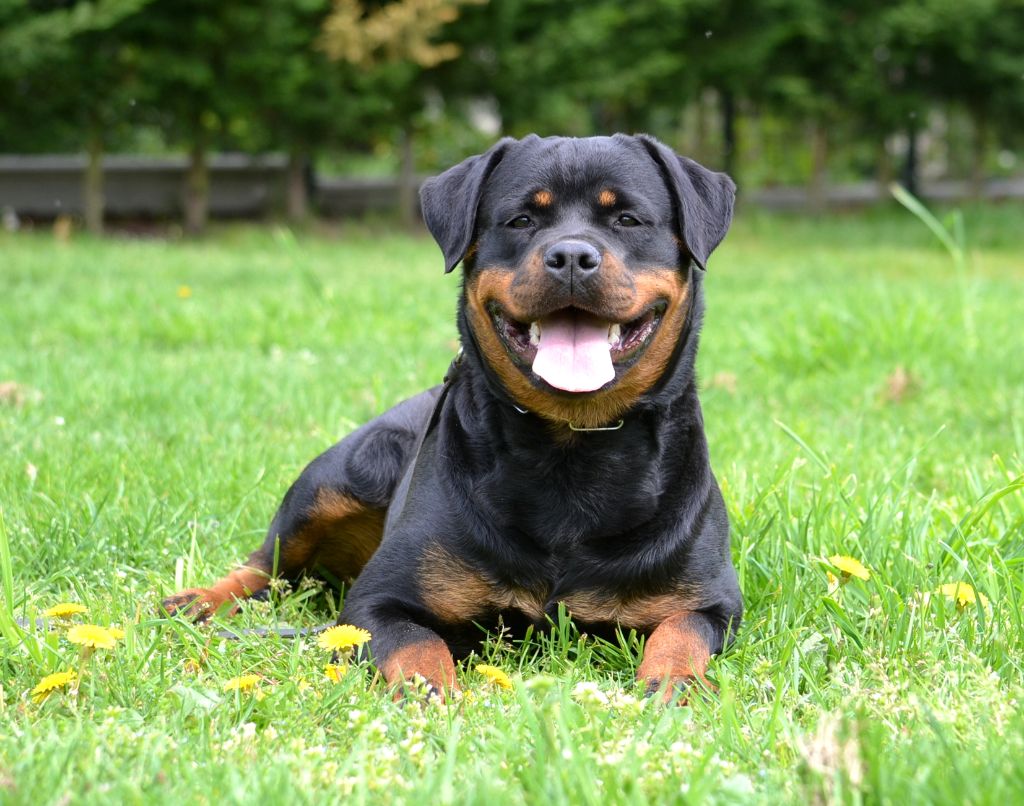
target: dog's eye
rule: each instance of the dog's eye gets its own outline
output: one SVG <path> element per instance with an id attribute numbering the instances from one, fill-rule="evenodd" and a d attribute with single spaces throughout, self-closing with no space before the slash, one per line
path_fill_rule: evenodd
<path id="1" fill-rule="evenodd" d="M 507 226 L 518 229 L 524 229 L 532 225 L 532 221 L 529 216 L 521 215 L 508 222 Z"/>
<path id="2" fill-rule="evenodd" d="M 624 227 L 632 227 L 641 226 L 642 222 L 634 216 L 623 213 L 616 219 L 616 223 Z"/>

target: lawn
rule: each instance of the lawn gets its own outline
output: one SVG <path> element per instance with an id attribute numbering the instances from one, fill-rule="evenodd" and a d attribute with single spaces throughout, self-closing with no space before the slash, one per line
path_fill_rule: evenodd
<path id="1" fill-rule="evenodd" d="M 237 642 L 156 614 L 160 595 L 217 577 L 258 543 L 285 488 L 309 459 L 373 414 L 440 379 L 456 347 L 453 317 L 459 277 L 445 275 L 433 242 L 368 228 L 299 236 L 281 228 L 229 227 L 198 243 L 118 238 L 57 242 L 48 233 L 0 235 L 0 385 L 0 436 L 0 801 L 16 803 L 828 803 L 1010 803 L 1024 800 L 1024 481 L 1024 255 L 1020 206 L 967 210 L 968 267 L 960 272 L 922 224 L 901 208 L 818 220 L 744 212 L 705 276 L 708 304 L 698 368 L 712 460 L 726 499 L 747 614 L 736 643 L 711 666 L 719 691 L 667 709 L 642 699 L 632 683 L 640 646 L 634 635 L 610 645 L 577 633 L 568 621 L 520 646 L 492 640 L 459 673 L 466 697 L 446 707 L 394 703 L 370 668 L 354 665 L 336 681 L 325 676 L 326 653 L 312 640 L 248 636 Z M 233 624 L 310 626 L 332 620 L 338 592 L 305 585 L 248 607 Z M 113 649 L 81 650 L 65 628 L 22 630 L 15 624 L 63 601 L 89 608 L 72 621 L 124 629 Z M 828 556 L 858 558 L 870 576 L 829 581 Z M 79 680 L 43 698 L 30 693 L 46 674 L 75 670 Z M 495 687 L 474 669 L 482 661 L 507 671 L 514 688 Z M 960 581 L 978 596 L 950 597 L 939 586 Z M 260 676 L 250 691 L 225 685 L 246 673 Z"/>

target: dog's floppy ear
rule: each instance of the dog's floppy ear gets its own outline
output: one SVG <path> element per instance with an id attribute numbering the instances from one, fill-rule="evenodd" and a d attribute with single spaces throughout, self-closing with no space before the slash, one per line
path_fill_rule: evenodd
<path id="1" fill-rule="evenodd" d="M 637 135 L 639 139 L 665 174 L 677 208 L 680 234 L 689 252 L 700 268 L 705 269 L 707 258 L 723 239 L 731 222 L 736 189 L 734 182 L 726 174 L 710 171 L 691 159 L 679 156 L 666 146 L 648 135 Z"/>
<path id="2" fill-rule="evenodd" d="M 420 190 L 421 207 L 424 221 L 428 229 L 441 248 L 445 259 L 445 273 L 452 271 L 464 257 L 472 240 L 479 203 L 485 181 L 504 155 L 513 138 L 503 138 L 483 154 L 470 157 L 439 175 L 425 181 Z"/>

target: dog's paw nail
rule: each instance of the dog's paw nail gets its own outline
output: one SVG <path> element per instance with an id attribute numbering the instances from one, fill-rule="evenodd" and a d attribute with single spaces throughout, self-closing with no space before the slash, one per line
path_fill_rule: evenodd
<path id="1" fill-rule="evenodd" d="M 644 698 L 651 698 L 660 696 L 662 703 L 667 705 L 675 701 L 677 705 L 684 705 L 688 703 L 690 693 L 696 686 L 698 678 L 688 675 L 673 678 L 667 681 L 653 678 L 646 679 L 642 677 L 641 681 L 644 685 Z"/>
<path id="2" fill-rule="evenodd" d="M 212 609 L 211 603 L 201 591 L 186 591 L 166 598 L 161 601 L 162 614 L 173 617 L 180 616 L 192 619 L 196 621 L 203 621 L 208 618 Z"/>
<path id="3" fill-rule="evenodd" d="M 655 680 L 646 680 L 644 687 L 644 692 L 643 696 L 646 698 L 650 698 L 656 695 L 661 688 L 661 684 Z"/>

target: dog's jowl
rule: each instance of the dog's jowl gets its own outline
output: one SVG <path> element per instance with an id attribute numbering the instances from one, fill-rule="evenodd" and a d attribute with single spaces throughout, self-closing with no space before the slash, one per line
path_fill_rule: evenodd
<path id="1" fill-rule="evenodd" d="M 580 628 L 600 636 L 631 628 L 647 636 L 639 677 L 649 690 L 669 693 L 704 675 L 710 656 L 720 651 L 738 624 L 743 606 L 730 557 L 727 514 L 710 466 L 694 372 L 708 259 L 730 225 L 735 185 L 644 135 L 607 137 L 507 139 L 426 182 L 421 192 L 424 220 L 442 250 L 447 272 L 461 264 L 463 279 L 457 317 L 462 349 L 444 384 L 412 397 L 351 434 L 313 461 L 289 489 L 262 544 L 241 567 L 208 588 L 185 590 L 165 600 L 166 609 L 201 616 L 267 588 L 272 570 L 288 579 L 319 570 L 353 583 L 339 620 L 370 630 L 372 659 L 392 685 L 420 676 L 441 696 L 457 688 L 454 661 L 478 647 L 485 627 L 521 635 L 529 625 L 543 630 L 563 604 Z"/>

